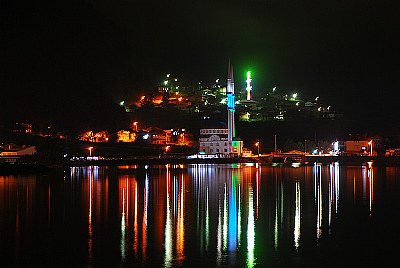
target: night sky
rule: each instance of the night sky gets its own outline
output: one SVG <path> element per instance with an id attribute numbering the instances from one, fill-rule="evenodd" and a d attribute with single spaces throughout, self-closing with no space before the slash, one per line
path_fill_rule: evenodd
<path id="1" fill-rule="evenodd" d="M 0 9 L 1 15 L 1 59 L 0 63 L 1 111 L 2 120 L 26 119 L 61 120 L 72 122 L 90 120 L 91 115 L 103 112 L 118 113 L 111 104 L 153 89 L 167 72 L 189 81 L 212 81 L 217 78 L 226 79 L 229 58 L 234 66 L 236 87 L 245 87 L 244 74 L 250 68 L 253 72 L 253 90 L 269 89 L 275 86 L 289 92 L 299 92 L 300 98 L 320 96 L 321 101 L 348 115 L 385 120 L 394 120 L 397 112 L 398 94 L 400 87 L 399 47 L 400 21 L 398 17 L 399 9 L 395 1 L 337 1 L 253 0 L 233 1 L 123 0 L 63 1 L 2 1 Z"/>

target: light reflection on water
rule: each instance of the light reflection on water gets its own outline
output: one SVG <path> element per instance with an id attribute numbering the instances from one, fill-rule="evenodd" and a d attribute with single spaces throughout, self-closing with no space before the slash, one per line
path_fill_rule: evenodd
<path id="1" fill-rule="evenodd" d="M 398 196 L 400 187 L 396 178 L 400 168 L 378 168 L 368 164 L 362 166 L 342 167 L 337 163 L 326 165 L 316 163 L 312 166 L 300 167 L 269 167 L 257 165 L 226 165 L 154 166 L 125 166 L 121 168 L 101 167 L 72 167 L 67 173 L 55 174 L 49 179 L 38 176 L 0 176 L 0 232 L 7 234 L 1 243 L 1 248 L 12 266 L 23 266 L 31 261 L 45 265 L 56 264 L 63 255 L 71 258 L 61 258 L 63 263 L 71 265 L 156 266 L 170 267 L 183 266 L 239 266 L 296 265 L 313 262 L 324 265 L 324 254 L 333 248 L 330 243 L 343 246 L 337 252 L 347 248 L 342 235 L 356 226 L 365 231 L 365 235 L 372 237 L 371 220 L 378 221 L 374 217 L 376 193 L 380 198 Z M 33 247 L 40 242 L 46 249 L 44 253 Z M 347 215 L 353 213 L 360 216 L 355 220 Z M 73 249 L 65 246 L 67 240 L 72 244 Z M 44 215 L 46 225 L 41 224 Z M 379 210 L 381 218 L 386 216 Z"/>

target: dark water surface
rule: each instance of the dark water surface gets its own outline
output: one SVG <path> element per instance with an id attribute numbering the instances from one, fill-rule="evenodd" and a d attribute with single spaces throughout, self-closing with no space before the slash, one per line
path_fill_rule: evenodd
<path id="1" fill-rule="evenodd" d="M 250 165 L 131 166 L 115 167 L 75 167 L 65 170 L 56 170 L 46 175 L 18 176 L 0 176 L 0 267 L 92 267 L 174 267 L 178 266 L 195 267 L 292 267 L 296 266 L 319 267 L 342 267 L 346 265 L 369 267 L 386 266 L 399 267 L 400 244 L 400 167 L 350 166 L 340 166 L 337 162 L 329 165 L 318 165 L 302 167 L 277 167 Z"/>

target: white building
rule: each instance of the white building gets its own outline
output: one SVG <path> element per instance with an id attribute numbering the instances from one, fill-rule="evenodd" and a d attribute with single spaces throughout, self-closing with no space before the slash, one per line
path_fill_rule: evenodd
<path id="1" fill-rule="evenodd" d="M 200 135 L 199 142 L 200 152 L 202 152 L 206 154 L 229 154 L 228 147 L 229 149 L 228 142 L 228 129 L 200 129 Z"/>

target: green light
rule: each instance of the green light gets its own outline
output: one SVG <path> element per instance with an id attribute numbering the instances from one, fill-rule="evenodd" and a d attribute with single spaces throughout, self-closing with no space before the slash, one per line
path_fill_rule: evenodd
<path id="1" fill-rule="evenodd" d="M 248 71 L 247 74 L 247 79 L 251 79 L 251 71 Z"/>

